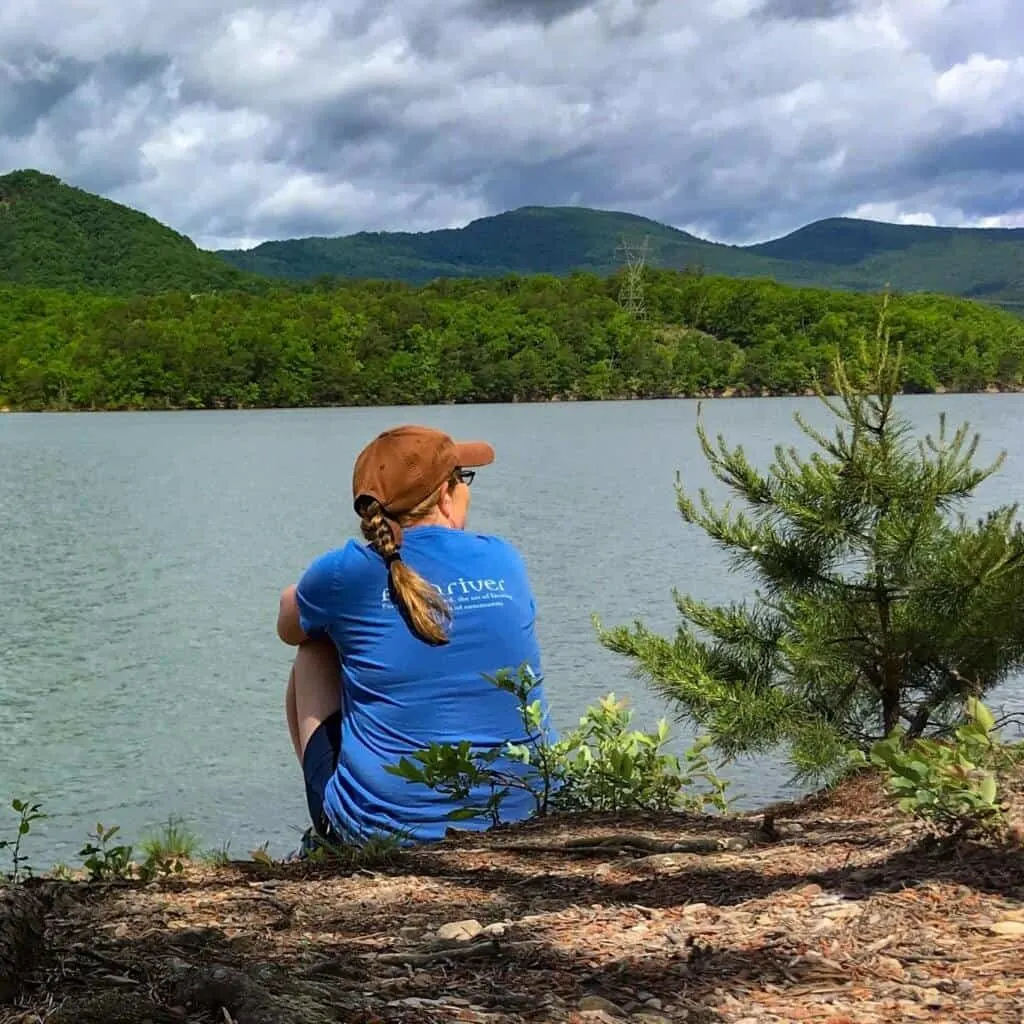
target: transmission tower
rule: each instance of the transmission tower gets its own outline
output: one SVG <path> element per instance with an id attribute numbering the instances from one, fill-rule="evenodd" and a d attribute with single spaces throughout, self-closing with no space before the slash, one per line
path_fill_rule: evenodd
<path id="1" fill-rule="evenodd" d="M 647 320 L 647 309 L 644 294 L 644 274 L 648 250 L 648 239 L 646 235 L 640 245 L 632 245 L 624 239 L 617 248 L 623 254 L 625 265 L 625 273 L 619 296 L 619 305 L 636 320 Z"/>

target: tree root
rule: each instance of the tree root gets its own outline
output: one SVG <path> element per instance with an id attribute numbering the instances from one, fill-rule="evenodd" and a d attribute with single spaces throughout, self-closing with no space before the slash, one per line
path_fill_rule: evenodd
<path id="1" fill-rule="evenodd" d="M 541 844 L 519 843 L 495 848 L 502 851 L 537 853 L 555 853 L 586 856 L 606 856 L 610 853 L 656 855 L 674 853 L 697 854 L 711 854 L 744 850 L 756 845 L 756 839 L 744 837 L 682 837 L 673 841 L 658 841 L 642 835 L 625 835 L 621 836 L 593 837 L 571 840 L 563 844 Z"/>

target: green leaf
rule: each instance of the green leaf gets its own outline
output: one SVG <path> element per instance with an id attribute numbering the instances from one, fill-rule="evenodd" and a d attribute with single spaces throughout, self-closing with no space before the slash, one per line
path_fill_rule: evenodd
<path id="1" fill-rule="evenodd" d="M 450 812 L 447 816 L 450 820 L 457 821 L 463 821 L 478 818 L 487 812 L 485 810 L 469 807 L 458 808 Z"/>
<path id="2" fill-rule="evenodd" d="M 997 796 L 997 782 L 994 775 L 988 774 L 983 778 L 979 787 L 979 793 L 983 801 L 987 804 L 995 804 Z"/>

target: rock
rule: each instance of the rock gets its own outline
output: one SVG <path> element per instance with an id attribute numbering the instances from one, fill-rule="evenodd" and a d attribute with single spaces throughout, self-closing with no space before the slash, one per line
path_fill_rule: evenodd
<path id="1" fill-rule="evenodd" d="M 648 1010 L 641 1010 L 632 1015 L 630 1019 L 638 1024 L 673 1024 L 668 1018 L 659 1013 Z"/>
<path id="2" fill-rule="evenodd" d="M 662 1009 L 663 1005 L 661 1000 L 652 996 L 643 1001 L 646 1008 L 657 1011 Z"/>
<path id="3" fill-rule="evenodd" d="M 484 930 L 482 925 L 475 918 L 442 925 L 436 932 L 436 937 L 443 941 L 468 941 L 480 935 Z"/>
<path id="4" fill-rule="evenodd" d="M 995 923 L 990 926 L 990 930 L 993 934 L 1008 936 L 1020 936 L 1024 935 L 1024 921 L 1005 919 Z"/>
<path id="5" fill-rule="evenodd" d="M 944 995 L 935 988 L 928 988 L 920 990 L 917 997 L 921 1003 L 930 1008 L 941 1008 L 950 1004 L 950 998 Z"/>
<path id="6" fill-rule="evenodd" d="M 610 1015 L 619 1017 L 623 1016 L 623 1012 L 620 1007 L 605 998 L 594 995 L 582 997 L 578 1005 L 578 1009 L 582 1012 L 602 1012 Z"/>
<path id="7" fill-rule="evenodd" d="M 901 962 L 893 957 L 885 956 L 880 956 L 877 961 L 878 968 L 884 972 L 885 976 L 893 980 L 897 980 L 905 977 L 905 970 Z"/>
<path id="8" fill-rule="evenodd" d="M 501 937 L 507 932 L 509 925 L 503 922 L 497 922 L 485 926 L 482 930 L 482 934 L 489 937 Z"/>

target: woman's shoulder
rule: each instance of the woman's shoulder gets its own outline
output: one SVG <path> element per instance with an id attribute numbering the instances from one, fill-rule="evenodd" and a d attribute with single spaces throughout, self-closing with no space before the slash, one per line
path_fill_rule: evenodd
<path id="1" fill-rule="evenodd" d="M 371 561 L 371 554 L 367 545 L 353 538 L 341 545 L 327 550 L 315 558 L 311 564 L 310 568 L 322 571 L 347 573 Z"/>
<path id="2" fill-rule="evenodd" d="M 518 548 L 508 539 L 498 534 L 482 533 L 467 533 L 466 536 L 471 544 L 476 548 L 481 557 L 514 565 L 518 568 L 525 568 L 523 557 Z"/>

